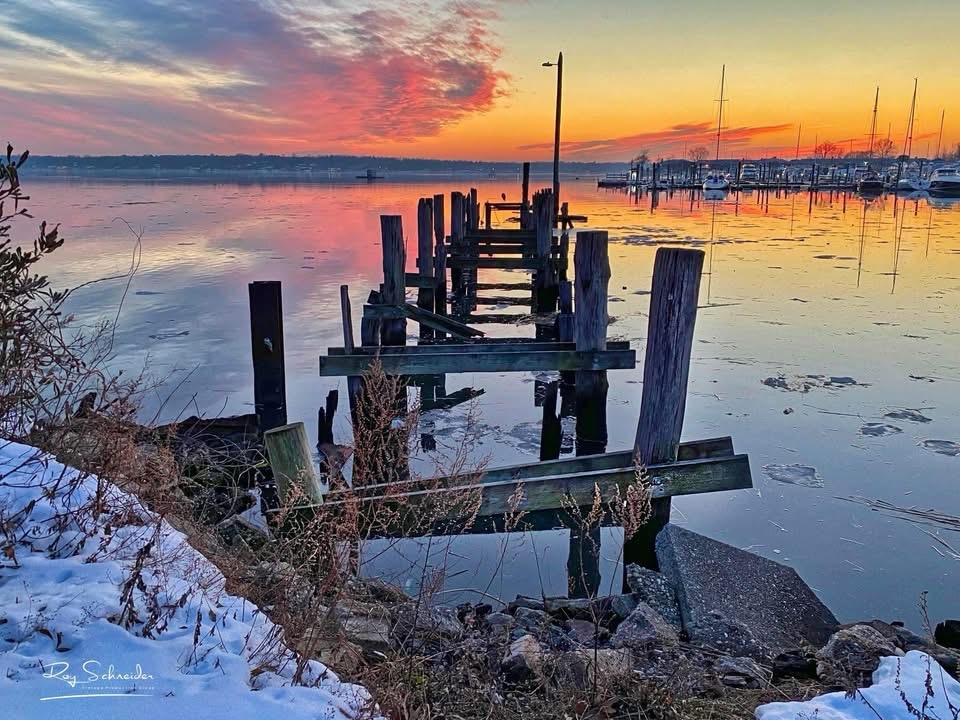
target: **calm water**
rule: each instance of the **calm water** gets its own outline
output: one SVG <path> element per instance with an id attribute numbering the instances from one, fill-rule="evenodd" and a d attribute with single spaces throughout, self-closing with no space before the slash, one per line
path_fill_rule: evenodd
<path id="1" fill-rule="evenodd" d="M 708 252 L 687 405 L 684 439 L 732 435 L 737 451 L 750 453 L 755 490 L 676 499 L 673 521 L 795 567 L 843 620 L 874 616 L 917 624 L 919 594 L 928 589 L 931 619 L 960 613 L 956 598 L 960 561 L 940 552 L 922 527 L 870 511 L 843 498 L 862 496 L 960 514 L 960 455 L 949 455 L 960 441 L 960 206 L 938 201 L 883 198 L 866 205 L 855 197 L 793 195 L 764 201 L 756 194 L 712 202 L 661 196 L 659 207 L 585 184 L 565 183 L 563 190 L 572 210 L 611 233 L 611 336 L 632 341 L 642 360 L 653 257 L 659 245 L 701 246 Z M 355 309 L 381 280 L 378 214 L 402 214 L 407 234 L 415 229 L 416 198 L 460 187 L 442 181 L 432 185 L 302 186 L 52 183 L 33 187 L 35 216 L 62 221 L 67 241 L 50 270 L 56 282 L 67 286 L 128 271 L 135 243 L 123 220 L 144 231 L 139 268 L 120 309 L 115 363 L 166 380 L 144 411 L 165 420 L 199 412 L 210 415 L 250 412 L 252 394 L 246 284 L 253 280 L 283 280 L 290 418 L 311 422 L 327 391 L 346 382 L 317 377 L 317 359 L 327 346 L 342 345 L 337 287 L 348 282 Z M 471 538 L 433 545 L 448 564 L 447 588 L 480 587 L 495 596 L 524 592 L 563 594 L 566 535 L 555 531 L 502 542 Z M 478 386 L 486 391 L 474 406 L 476 451 L 498 465 L 536 459 L 541 413 L 533 403 L 535 373 L 447 377 L 447 390 Z M 609 449 L 628 448 L 634 439 L 643 369 L 610 372 Z M 76 294 L 74 308 L 85 323 L 116 314 L 126 280 L 110 280 Z M 423 424 L 443 444 L 457 444 L 468 424 L 468 407 L 425 414 Z M 516 198 L 518 185 L 513 180 L 480 184 L 480 199 Z M 491 325 L 491 335 L 532 335 L 532 328 Z M 616 533 L 607 533 L 602 554 L 616 557 Z M 341 442 L 350 436 L 343 416 L 335 429 Z M 605 582 L 619 583 L 608 566 Z M 943 534 L 956 548 L 960 537 Z M 378 568 L 396 567 L 380 557 Z"/>

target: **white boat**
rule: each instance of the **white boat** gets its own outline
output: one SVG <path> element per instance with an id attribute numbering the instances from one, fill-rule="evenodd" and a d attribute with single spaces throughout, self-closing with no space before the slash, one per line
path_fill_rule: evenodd
<path id="1" fill-rule="evenodd" d="M 896 184 L 896 190 L 899 192 L 905 192 L 909 193 L 918 192 L 924 192 L 929 190 L 929 181 L 918 177 L 904 177 L 899 179 Z"/>
<path id="2" fill-rule="evenodd" d="M 760 180 L 759 171 L 756 165 L 747 163 L 743 165 L 740 172 L 739 181 L 741 185 L 757 184 Z"/>
<path id="3" fill-rule="evenodd" d="M 960 197 L 960 167 L 956 166 L 944 166 L 933 171 L 929 179 L 929 186 L 928 190 L 931 195 L 939 197 Z"/>
<path id="4" fill-rule="evenodd" d="M 703 183 L 703 191 L 725 191 L 729 189 L 730 185 L 729 179 L 723 174 L 719 172 L 709 172 L 706 176 Z"/>

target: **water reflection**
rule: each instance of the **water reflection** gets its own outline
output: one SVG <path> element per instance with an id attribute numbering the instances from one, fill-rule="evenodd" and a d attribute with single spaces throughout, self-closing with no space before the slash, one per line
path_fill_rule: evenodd
<path id="1" fill-rule="evenodd" d="M 902 618 L 916 625 L 918 592 L 929 589 L 930 613 L 935 620 L 953 610 L 958 563 L 931 550 L 931 540 L 912 525 L 835 498 L 857 495 L 960 514 L 956 484 L 960 458 L 942 450 L 960 442 L 960 347 L 955 320 L 960 307 L 960 203 L 947 199 L 881 197 L 867 201 L 841 192 L 733 194 L 713 200 L 696 193 L 660 191 L 655 199 L 596 189 L 592 183 L 567 182 L 563 188 L 572 210 L 611 234 L 611 338 L 631 340 L 642 358 L 654 252 L 661 245 L 700 247 L 710 254 L 691 373 L 684 439 L 732 434 L 737 451 L 750 453 L 756 490 L 676 500 L 673 521 L 795 566 L 840 616 Z M 302 186 L 52 183 L 32 188 L 34 215 L 62 221 L 68 242 L 55 256 L 54 282 L 70 285 L 125 272 L 134 240 L 118 216 L 144 231 L 141 267 L 122 306 L 114 364 L 148 371 L 168 381 L 147 403 L 146 413 L 169 420 L 183 412 L 234 413 L 250 411 L 252 392 L 246 299 L 248 281 L 281 279 L 284 290 L 290 417 L 312 420 L 327 391 L 346 382 L 317 378 L 317 356 L 328 346 L 341 344 L 337 288 L 347 282 L 355 308 L 381 280 L 378 214 L 400 214 L 410 236 L 418 196 L 470 187 L 467 181 L 418 185 Z M 507 373 L 447 379 L 449 387 L 484 389 L 474 402 L 423 414 L 439 452 L 473 433 L 476 456 L 489 455 L 494 465 L 536 460 L 542 411 L 533 401 L 535 385 L 557 379 L 549 374 Z M 478 587 L 490 593 L 562 591 L 566 541 L 562 533 L 512 541 L 505 556 L 499 538 L 487 546 L 442 545 L 464 557 L 446 588 Z M 609 448 L 630 447 L 638 416 L 642 370 L 609 372 Z M 85 324 L 115 314 L 125 283 L 111 280 L 78 292 L 72 308 Z M 780 482 L 760 470 L 765 466 L 813 468 L 824 485 Z M 862 433 L 862 428 L 898 411 L 918 413 L 932 422 L 898 422 L 901 433 Z M 479 183 L 480 200 L 518 199 L 517 183 Z M 616 533 L 604 535 L 605 587 L 618 552 Z M 532 335 L 530 327 L 485 326 L 494 335 Z M 526 275 L 491 270 L 490 282 L 518 282 Z M 574 427 L 565 419 L 561 449 L 572 453 Z M 780 387 L 762 383 L 778 376 L 799 382 Z M 339 440 L 349 436 L 342 416 L 334 428 Z M 416 582 L 421 574 L 410 568 L 401 580 Z M 472 407 L 480 416 L 476 426 L 466 420 Z"/>

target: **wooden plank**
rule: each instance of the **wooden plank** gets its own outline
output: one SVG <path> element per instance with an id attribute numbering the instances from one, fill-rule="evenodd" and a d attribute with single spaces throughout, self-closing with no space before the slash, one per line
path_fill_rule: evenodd
<path id="1" fill-rule="evenodd" d="M 483 331 L 476 329 L 447 317 L 437 314 L 407 303 L 403 307 L 407 317 L 421 324 L 459 338 L 481 337 L 485 335 Z"/>
<path id="2" fill-rule="evenodd" d="M 483 342 L 449 343 L 434 343 L 405 346 L 387 346 L 376 348 L 357 347 L 351 354 L 345 347 L 328 347 L 328 356 L 338 356 L 359 354 L 406 355 L 404 356 L 427 354 L 473 352 L 501 352 L 510 349 L 510 344 L 516 344 L 516 351 L 552 351 L 575 350 L 575 342 L 547 342 L 528 339 L 484 338 Z M 630 350 L 629 341 L 607 341 L 605 350 Z"/>
<path id="3" fill-rule="evenodd" d="M 248 285 L 252 357 L 254 376 L 254 406 L 261 432 L 287 424 L 287 409 L 285 387 L 285 364 L 281 282 L 277 281 L 255 281 Z"/>
<path id="4" fill-rule="evenodd" d="M 642 461 L 651 464 L 670 462 L 676 457 L 684 417 L 688 379 L 704 254 L 702 250 L 659 248 L 656 254 L 652 283 L 642 397 L 635 446 Z M 637 535 L 624 543 L 624 564 L 637 562 L 648 566 L 655 561 L 653 543 L 659 530 L 670 521 L 670 504 L 668 500 L 653 503 L 653 517 Z"/>
<path id="5" fill-rule="evenodd" d="M 483 242 L 500 241 L 536 242 L 537 236 L 535 232 L 531 230 L 497 229 L 491 229 L 489 230 L 478 230 L 467 232 L 459 239 L 470 242 L 483 241 Z"/>
<path id="6" fill-rule="evenodd" d="M 512 283 L 505 282 L 503 283 L 477 283 L 476 288 L 478 291 L 489 290 L 512 290 L 529 291 L 531 287 L 530 282 Z"/>
<path id="7" fill-rule="evenodd" d="M 499 305 L 522 306 L 531 306 L 532 301 L 530 297 L 506 296 L 475 296 L 474 301 L 479 305 Z"/>
<path id="8" fill-rule="evenodd" d="M 484 483 L 493 483 L 509 481 L 526 481 L 550 476 L 573 475 L 601 470 L 626 469 L 635 469 L 635 454 L 633 449 L 589 456 L 584 456 L 489 468 L 478 471 L 465 471 L 455 476 L 443 476 L 426 479 L 412 480 L 399 486 L 389 486 L 381 484 L 364 486 L 363 492 L 382 495 L 388 492 L 406 492 L 431 488 L 460 485 L 479 482 Z M 679 446 L 678 459 L 683 461 L 724 458 L 735 456 L 732 439 L 728 436 L 684 443 Z"/>
<path id="9" fill-rule="evenodd" d="M 503 515 L 513 511 L 532 512 L 547 510 L 561 510 L 573 504 L 588 506 L 592 503 L 596 486 L 604 501 L 610 501 L 637 482 L 634 468 L 614 468 L 575 474 L 553 475 L 528 479 L 491 482 L 484 478 L 477 482 L 400 494 L 375 495 L 347 490 L 328 494 L 325 503 L 330 508 L 356 503 L 385 503 L 398 502 L 408 507 L 428 502 L 444 502 L 443 497 L 462 493 L 471 489 L 479 490 L 482 495 L 476 517 Z M 659 499 L 683 495 L 752 488 L 752 479 L 747 455 L 734 455 L 727 457 L 685 461 L 647 467 L 647 472 L 652 498 Z M 514 502 L 519 496 L 519 505 Z"/>
<path id="10" fill-rule="evenodd" d="M 476 258 L 454 257 L 447 257 L 447 267 L 459 270 L 469 268 L 492 269 L 539 270 L 546 262 L 536 258 L 505 258 L 501 257 L 485 258 Z"/>
<path id="11" fill-rule="evenodd" d="M 631 369 L 636 366 L 635 350 L 573 351 L 522 351 L 476 352 L 465 350 L 461 353 L 425 353 L 409 356 L 385 353 L 378 356 L 385 373 L 393 375 L 461 373 L 474 372 L 502 372 L 552 370 L 592 370 Z M 366 371 L 374 357 L 369 354 L 320 357 L 320 376 L 360 375 Z"/>
<path id="12" fill-rule="evenodd" d="M 405 273 L 405 285 L 409 288 L 435 288 L 438 282 L 432 277 L 424 277 L 417 273 Z M 432 261 L 435 266 L 435 262 L 433 259 Z"/>

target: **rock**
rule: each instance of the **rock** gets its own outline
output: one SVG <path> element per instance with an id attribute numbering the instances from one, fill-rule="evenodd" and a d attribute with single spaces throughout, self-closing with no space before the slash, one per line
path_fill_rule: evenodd
<path id="1" fill-rule="evenodd" d="M 935 629 L 934 638 L 939 645 L 955 649 L 960 649 L 960 620 L 945 620 L 937 625 Z"/>
<path id="2" fill-rule="evenodd" d="M 817 674 L 821 681 L 846 688 L 863 686 L 869 683 L 871 676 L 878 667 L 883 656 L 902 656 L 904 653 L 878 631 L 868 625 L 856 625 L 838 631 L 832 635 L 826 645 L 816 654 L 817 662 Z"/>
<path id="3" fill-rule="evenodd" d="M 565 626 L 568 631 L 568 635 L 576 642 L 581 645 L 593 647 L 596 644 L 602 644 L 609 635 L 609 631 L 605 628 L 587 620 L 573 619 L 565 621 Z"/>
<path id="4" fill-rule="evenodd" d="M 675 589 L 683 628 L 692 642 L 716 647 L 731 655 L 745 655 L 758 659 L 773 657 L 780 651 L 805 645 L 822 646 L 838 626 L 837 620 L 793 569 L 668 523 L 656 538 L 656 553 L 662 573 Z"/>
<path id="5" fill-rule="evenodd" d="M 354 580 L 354 588 L 358 595 L 364 595 L 373 601 L 377 602 L 393 604 L 409 603 L 414 599 L 398 586 L 389 583 L 379 578 L 358 578 Z"/>
<path id="6" fill-rule="evenodd" d="M 528 630 L 534 630 L 546 626 L 551 622 L 550 617 L 545 611 L 524 607 L 518 607 L 514 615 L 516 622 L 519 626 Z"/>
<path id="7" fill-rule="evenodd" d="M 777 680 L 786 678 L 811 679 L 816 677 L 816 658 L 810 653 L 798 649 L 780 653 L 773 660 L 773 677 Z"/>
<path id="8" fill-rule="evenodd" d="M 595 678 L 601 678 L 607 682 L 612 678 L 628 675 L 633 670 L 633 663 L 632 654 L 629 649 L 617 649 L 603 648 L 595 651 L 584 649 L 563 653 L 557 660 L 557 666 L 563 678 L 578 687 L 583 688 L 591 686 Z"/>
<path id="9" fill-rule="evenodd" d="M 393 623 L 387 609 L 379 605 L 352 601 L 341 601 L 333 609 L 332 615 L 339 623 L 340 628 L 347 640 L 357 644 L 365 650 L 380 654 L 384 653 L 390 648 L 393 627 Z"/>
<path id="10" fill-rule="evenodd" d="M 633 593 L 610 597 L 609 599 L 610 609 L 616 623 L 618 623 L 629 616 L 637 606 L 637 598 Z"/>
<path id="11" fill-rule="evenodd" d="M 251 550 L 257 551 L 270 541 L 270 534 L 266 529 L 255 524 L 248 519 L 240 515 L 233 515 L 222 521 L 216 526 L 217 532 L 227 545 L 232 546 L 236 544 L 244 545 Z"/>
<path id="12" fill-rule="evenodd" d="M 450 639 L 459 639 L 463 633 L 463 625 L 459 620 L 454 609 L 446 607 L 432 607 L 425 603 L 408 603 L 392 610 L 395 620 L 394 637 L 401 642 L 414 637 L 427 640 Z"/>
<path id="13" fill-rule="evenodd" d="M 678 641 L 677 633 L 657 612 L 644 602 L 638 602 L 637 606 L 631 614 L 619 624 L 616 631 L 612 636 L 610 642 L 614 648 L 627 648 L 637 650 L 645 650 L 654 645 L 676 645 Z"/>
<path id="14" fill-rule="evenodd" d="M 285 562 L 261 561 L 245 569 L 240 581 L 245 585 L 242 594 L 258 604 L 263 608 L 268 610 L 277 605 L 281 605 L 288 611 L 298 614 L 315 613 L 317 601 L 314 584 L 298 572 L 291 564 Z"/>
<path id="15" fill-rule="evenodd" d="M 525 635 L 512 642 L 501 663 L 501 671 L 508 682 L 523 682 L 542 675 L 544 652 L 539 642 L 531 635 Z"/>
<path id="16" fill-rule="evenodd" d="M 515 614 L 516 610 L 520 608 L 525 608 L 542 611 L 544 610 L 544 602 L 540 599 L 518 595 L 515 600 L 507 604 L 506 612 L 510 614 Z"/>
<path id="17" fill-rule="evenodd" d="M 714 662 L 713 668 L 723 685 L 730 687 L 755 689 L 768 685 L 772 677 L 770 672 L 756 663 L 753 659 L 745 657 L 738 657 L 724 656 Z"/>
<path id="18" fill-rule="evenodd" d="M 509 633 L 513 628 L 516 622 L 513 616 L 505 613 L 501 613 L 497 612 L 486 615 L 485 620 L 489 626 L 491 633 L 497 636 Z"/>
<path id="19" fill-rule="evenodd" d="M 680 612 L 675 594 L 674 588 L 669 579 L 662 574 L 644 567 L 632 563 L 625 568 L 628 586 L 637 598 L 645 602 L 653 608 L 679 633 L 682 628 Z"/>
<path id="20" fill-rule="evenodd" d="M 553 616 L 563 620 L 570 619 L 575 619 L 599 622 L 603 624 L 604 620 L 609 620 L 611 615 L 609 598 L 597 598 L 593 599 L 583 598 L 565 598 L 555 597 L 544 599 L 544 610 Z"/>
<path id="21" fill-rule="evenodd" d="M 952 676 L 957 677 L 960 666 L 960 653 L 950 648 L 919 635 L 906 628 L 900 623 L 888 623 L 878 620 L 872 620 L 867 622 L 850 624 L 842 627 L 851 627 L 857 624 L 867 625 L 878 631 L 898 648 L 906 652 L 917 650 L 924 652 L 932 656 Z"/>

